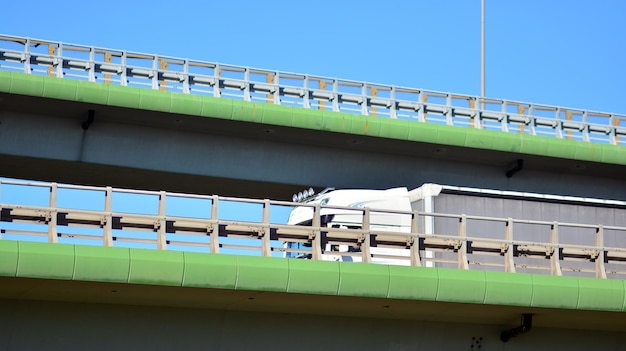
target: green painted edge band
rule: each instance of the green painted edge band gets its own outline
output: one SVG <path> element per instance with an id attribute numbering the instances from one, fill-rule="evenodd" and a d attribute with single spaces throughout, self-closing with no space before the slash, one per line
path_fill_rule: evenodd
<path id="1" fill-rule="evenodd" d="M 261 103 L 193 95 L 64 79 L 5 71 L 0 71 L 0 92 L 12 94 L 99 104 L 121 107 L 246 122 L 269 124 L 273 125 L 401 140 L 533 155 L 621 165 L 626 165 L 626 148 L 620 146 L 528 135 L 424 123 L 327 111 L 323 111 Z"/>
<path id="2" fill-rule="evenodd" d="M 0 276 L 125 283 L 205 288 L 281 292 L 353 297 L 359 296 L 384 299 L 396 299 L 564 309 L 626 312 L 626 280 L 614 280 L 565 276 L 561 277 L 533 274 L 475 271 L 439 268 L 392 266 L 360 263 L 316 261 L 266 257 L 226 255 L 109 247 L 87 247 L 83 245 L 55 244 L 0 240 Z"/>

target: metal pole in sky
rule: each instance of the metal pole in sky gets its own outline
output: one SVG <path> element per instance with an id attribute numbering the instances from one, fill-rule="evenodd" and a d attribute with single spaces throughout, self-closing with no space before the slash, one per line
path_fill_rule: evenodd
<path id="1" fill-rule="evenodd" d="M 481 86 L 480 91 L 482 103 L 480 104 L 482 109 L 484 107 L 485 87 L 485 0 L 481 0 Z"/>

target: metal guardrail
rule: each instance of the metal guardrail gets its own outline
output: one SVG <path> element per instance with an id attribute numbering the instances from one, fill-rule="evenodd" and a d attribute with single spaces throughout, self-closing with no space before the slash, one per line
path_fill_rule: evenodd
<path id="1" fill-rule="evenodd" d="M 524 220 L 516 219 L 419 212 L 383 211 L 366 208 L 330 207 L 353 212 L 362 218 L 361 227 L 352 229 L 323 227 L 320 214 L 323 206 L 279 201 L 147 191 L 2 180 L 0 184 L 0 239 L 140 248 L 166 250 L 198 251 L 215 254 L 248 254 L 279 257 L 296 256 L 313 259 L 355 259 L 363 262 L 494 270 L 513 272 L 545 273 L 555 275 L 584 275 L 602 278 L 625 278 L 626 240 L 626 227 Z M 369 221 L 371 213 L 411 218 L 411 233 L 370 229 Z M 425 234 L 420 228 L 425 219 L 443 218 L 458 223 L 458 233 Z M 312 222 L 306 225 L 287 225 L 286 214 L 296 206 L 312 206 L 314 214 Z M 547 242 L 524 241 L 524 229 L 529 226 L 537 227 L 546 232 Z M 592 243 L 585 245 L 568 242 L 568 235 L 582 232 Z M 477 221 L 491 223 L 490 231 L 472 224 Z M 605 246 L 605 241 L 621 245 L 617 247 Z M 298 248 L 285 243 L 305 244 Z M 229 214 L 228 206 L 237 209 Z M 176 213 L 177 202 L 182 213 Z M 88 203 L 84 202 L 85 197 L 92 200 Z M 352 249 L 341 251 L 342 246 Z"/>
<path id="2" fill-rule="evenodd" d="M 519 133 L 618 145 L 626 145 L 626 115 L 499 99 L 355 81 L 231 65 L 150 54 L 5 35 L 0 35 L 0 70 L 6 70 L 94 82 L 235 99 L 389 118 Z"/>

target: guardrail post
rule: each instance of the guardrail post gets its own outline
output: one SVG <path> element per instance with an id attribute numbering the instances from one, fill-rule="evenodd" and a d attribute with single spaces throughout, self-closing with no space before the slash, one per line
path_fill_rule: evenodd
<path id="1" fill-rule="evenodd" d="M 249 72 L 250 73 L 249 67 L 245 67 L 244 70 L 244 86 L 243 97 L 244 101 L 251 101 L 251 94 L 250 85 L 251 85 Z"/>
<path id="2" fill-rule="evenodd" d="M 510 272 L 515 273 L 515 266 L 513 252 L 514 254 L 513 241 L 513 222 L 512 218 L 508 218 L 506 224 L 505 235 L 505 239 L 507 243 L 506 251 L 503 252 L 505 263 L 504 261 L 505 271 Z"/>
<path id="3" fill-rule="evenodd" d="M 596 231 L 596 245 L 599 249 L 598 255 L 595 260 L 596 266 L 596 278 L 600 278 L 605 279 L 607 278 L 605 266 L 605 259 L 604 238 L 604 234 L 603 225 L 599 225 Z"/>
<path id="4" fill-rule="evenodd" d="M 312 94 L 310 86 L 310 80 L 309 75 L 305 74 L 302 79 L 303 79 L 302 85 L 303 84 L 304 93 L 302 97 L 302 106 L 307 109 L 311 108 L 311 102 Z M 322 90 L 325 83 L 323 83 L 320 79 L 319 84 L 319 89 Z M 317 109 L 322 109 L 323 105 L 321 101 Z"/>
<path id="5" fill-rule="evenodd" d="M 558 237 L 558 222 L 553 222 L 551 229 L 551 243 L 553 244 L 552 251 L 549 256 L 551 264 L 551 274 L 554 275 L 561 276 L 562 272 L 560 264 L 560 256 L 561 256 Z"/>
<path id="6" fill-rule="evenodd" d="M 159 86 L 158 75 L 159 77 L 159 68 L 158 64 L 159 58 L 155 54 L 152 58 L 152 73 L 151 71 L 152 76 L 147 78 L 151 78 L 151 85 L 153 90 L 158 90 Z"/>
<path id="7" fill-rule="evenodd" d="M 532 104 L 530 104 L 528 108 L 528 115 L 530 119 L 529 128 L 529 130 L 530 134 L 534 136 L 537 135 L 536 132 L 536 120 L 534 114 L 534 105 Z"/>
<path id="8" fill-rule="evenodd" d="M 322 242 L 321 237 L 322 233 L 321 228 L 321 216 L 320 218 L 321 207 L 319 203 L 316 203 L 314 207 L 314 211 L 312 219 L 312 259 L 317 260 L 321 260 L 322 256 Z"/>
<path id="9" fill-rule="evenodd" d="M 221 69 L 219 64 L 215 64 L 214 71 L 215 83 L 213 86 L 213 96 L 217 98 L 221 97 L 222 80 L 221 77 Z"/>
<path id="10" fill-rule="evenodd" d="M 396 90 L 395 86 L 392 86 L 390 91 L 390 95 L 389 100 L 390 98 L 390 104 L 389 113 L 390 113 L 389 117 L 392 119 L 396 119 L 397 117 L 397 113 L 398 105 L 396 99 Z"/>
<path id="11" fill-rule="evenodd" d="M 263 203 L 262 225 L 262 231 L 261 235 L 262 235 L 261 241 L 262 249 L 262 256 L 270 257 L 272 254 L 270 242 L 270 203 L 269 199 L 265 199 Z"/>
<path id="12" fill-rule="evenodd" d="M 157 235 L 157 248 L 160 250 L 167 250 L 166 229 L 166 191 L 160 191 L 159 196 L 158 214 Z"/>
<path id="13" fill-rule="evenodd" d="M 470 112 L 469 123 L 469 127 L 471 128 L 475 128 L 475 118 L 476 114 L 475 107 L 475 99 L 471 97 L 468 97 L 468 102 L 470 110 L 472 110 L 472 112 Z"/>
<path id="14" fill-rule="evenodd" d="M 609 136 L 609 143 L 612 145 L 618 145 L 619 139 L 619 138 L 617 135 L 617 128 L 615 127 L 611 127 L 608 134 Z M 588 130 L 589 128 L 587 127 L 586 129 Z"/>
<path id="15" fill-rule="evenodd" d="M 555 120 L 556 124 L 555 129 L 555 137 L 559 139 L 563 139 L 564 138 L 563 133 L 563 126 L 560 114 L 561 110 L 558 106 L 555 110 Z"/>
<path id="16" fill-rule="evenodd" d="M 30 38 L 27 38 L 25 43 L 24 44 L 25 50 L 25 54 L 23 58 L 24 59 L 23 64 L 24 62 L 24 73 L 27 74 L 31 74 L 30 59 L 31 59 L 30 54 L 30 50 L 31 42 Z"/>
<path id="17" fill-rule="evenodd" d="M 409 244 L 410 244 L 410 258 L 411 266 L 422 266 L 420 256 L 420 239 L 418 235 L 419 227 L 419 216 L 418 212 L 414 211 L 412 213 L 411 228 L 411 232 L 412 240 Z"/>
<path id="18" fill-rule="evenodd" d="M 362 226 L 361 228 L 363 232 L 362 234 L 363 236 L 362 241 L 360 245 L 362 256 L 362 262 L 367 263 L 371 263 L 370 242 L 371 244 L 370 223 L 370 208 L 366 207 L 363 210 Z"/>
<path id="19" fill-rule="evenodd" d="M 480 129 L 484 128 L 483 127 L 482 119 L 482 115 L 484 107 L 484 99 L 483 97 L 478 104 L 480 98 L 479 98 L 476 99 L 471 101 L 474 102 L 475 113 L 473 121 L 473 128 Z"/>
<path id="20" fill-rule="evenodd" d="M 280 99 L 281 95 L 280 86 L 280 74 L 277 70 L 274 74 L 273 83 L 272 81 L 275 91 L 273 95 L 272 94 L 273 103 L 277 105 L 280 105 L 281 103 Z M 307 97 L 305 98 L 308 102 L 308 90 L 307 93 Z"/>
<path id="21" fill-rule="evenodd" d="M 219 199 L 217 195 L 212 195 L 211 214 L 211 219 L 212 223 L 210 226 L 210 252 L 215 254 L 219 254 L 219 228 L 218 207 Z"/>
<path id="22" fill-rule="evenodd" d="M 619 137 L 617 134 L 617 128 L 620 127 L 620 121 L 623 119 L 617 118 L 614 114 L 610 114 L 609 121 L 610 132 L 609 135 L 609 140 L 610 144 L 615 145 L 619 145 Z"/>
<path id="23" fill-rule="evenodd" d="M 184 59 L 183 66 L 183 78 L 184 76 L 183 85 L 183 93 L 188 94 L 190 94 L 190 90 L 189 65 L 189 61 L 188 59 Z"/>
<path id="24" fill-rule="evenodd" d="M 55 73 L 57 78 L 63 78 L 63 43 L 59 43 L 58 45 L 58 49 L 56 55 L 56 68 L 55 66 L 56 73 Z"/>
<path id="25" fill-rule="evenodd" d="M 501 127 L 501 131 L 505 132 L 509 132 L 509 121 L 507 107 L 507 103 L 506 101 L 502 101 L 501 111 L 502 115 Z"/>
<path id="26" fill-rule="evenodd" d="M 565 120 L 567 121 L 571 121 L 572 119 L 572 111 L 565 109 Z M 565 133 L 567 139 L 570 140 L 572 139 L 572 131 L 568 129 Z M 559 116 L 560 118 L 560 115 Z"/>
<path id="27" fill-rule="evenodd" d="M 339 97 L 338 86 L 339 84 L 337 79 L 333 79 L 332 94 L 332 109 L 335 113 L 340 111 L 339 106 Z"/>
<path id="28" fill-rule="evenodd" d="M 362 101 L 361 102 L 361 114 L 364 115 L 368 115 L 369 113 L 368 109 L 369 105 L 369 102 L 367 90 L 368 87 L 366 83 L 362 83 L 361 96 Z M 376 93 L 376 89 L 372 87 L 371 90 L 374 97 Z M 376 116 L 375 109 L 376 108 L 372 107 L 372 116 Z"/>
<path id="29" fill-rule="evenodd" d="M 418 113 L 418 120 L 421 122 L 427 122 L 427 111 L 426 113 L 428 101 L 427 103 L 428 96 L 424 91 L 420 91 L 419 93 L 422 101 L 422 104 L 420 109 Z"/>
<path id="30" fill-rule="evenodd" d="M 588 118 L 588 112 L 585 110 L 583 110 L 582 115 L 582 121 L 584 126 L 582 140 L 588 142 L 590 141 L 590 132 Z M 608 143 L 614 144 L 610 139 Z"/>
<path id="31" fill-rule="evenodd" d="M 89 53 L 88 74 L 88 78 L 90 82 L 94 82 L 96 81 L 95 72 L 95 49 L 93 46 L 89 48 Z"/>
<path id="32" fill-rule="evenodd" d="M 105 201 L 104 208 L 105 214 L 103 226 L 103 246 L 113 246 L 112 229 L 112 187 L 106 187 L 105 192 Z"/>
<path id="33" fill-rule="evenodd" d="M 120 76 L 120 85 L 123 86 L 127 86 L 128 84 L 127 69 L 127 53 L 125 50 L 122 52 L 121 61 L 121 70 L 122 72 Z"/>
<path id="34" fill-rule="evenodd" d="M 444 111 L 444 115 L 446 119 L 446 124 L 451 126 L 454 125 L 453 117 L 452 96 L 449 92 L 447 95 L 446 93 L 446 107 Z"/>
<path id="35" fill-rule="evenodd" d="M 611 135 L 613 136 L 612 141 L 614 141 L 610 144 L 616 145 L 620 145 L 619 135 L 617 135 L 617 127 L 618 129 L 622 121 L 626 121 L 626 118 L 621 118 L 617 117 L 616 118 L 614 114 L 611 114 L 610 120 L 613 121 L 608 123 L 611 125 Z"/>
<path id="36" fill-rule="evenodd" d="M 469 266 L 467 256 L 466 223 L 467 222 L 466 215 L 462 214 L 459 221 L 459 230 L 460 244 L 458 248 L 458 268 L 461 269 L 468 270 Z"/>
<path id="37" fill-rule="evenodd" d="M 50 184 L 50 188 L 49 209 L 50 207 L 49 215 L 48 224 L 47 222 L 48 228 L 48 242 L 53 243 L 58 243 L 57 228 L 57 183 L 54 182 Z"/>

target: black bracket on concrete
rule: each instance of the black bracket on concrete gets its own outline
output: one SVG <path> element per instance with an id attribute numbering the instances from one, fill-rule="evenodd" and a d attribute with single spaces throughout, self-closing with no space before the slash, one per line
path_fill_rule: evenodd
<path id="1" fill-rule="evenodd" d="M 521 334 L 526 333 L 532 328 L 532 318 L 533 314 L 522 314 L 522 325 L 512 329 L 506 330 L 501 333 L 500 340 L 503 342 L 507 342 L 511 338 Z"/>
<path id="2" fill-rule="evenodd" d="M 87 130 L 89 129 L 90 125 L 94 122 L 95 116 L 95 110 L 88 110 L 88 113 L 87 118 L 82 124 L 82 129 L 86 131 Z"/>
<path id="3" fill-rule="evenodd" d="M 517 159 L 514 167 L 506 172 L 506 177 L 509 178 L 510 178 L 515 174 L 521 170 L 522 170 L 524 162 L 524 160 L 522 159 Z"/>

